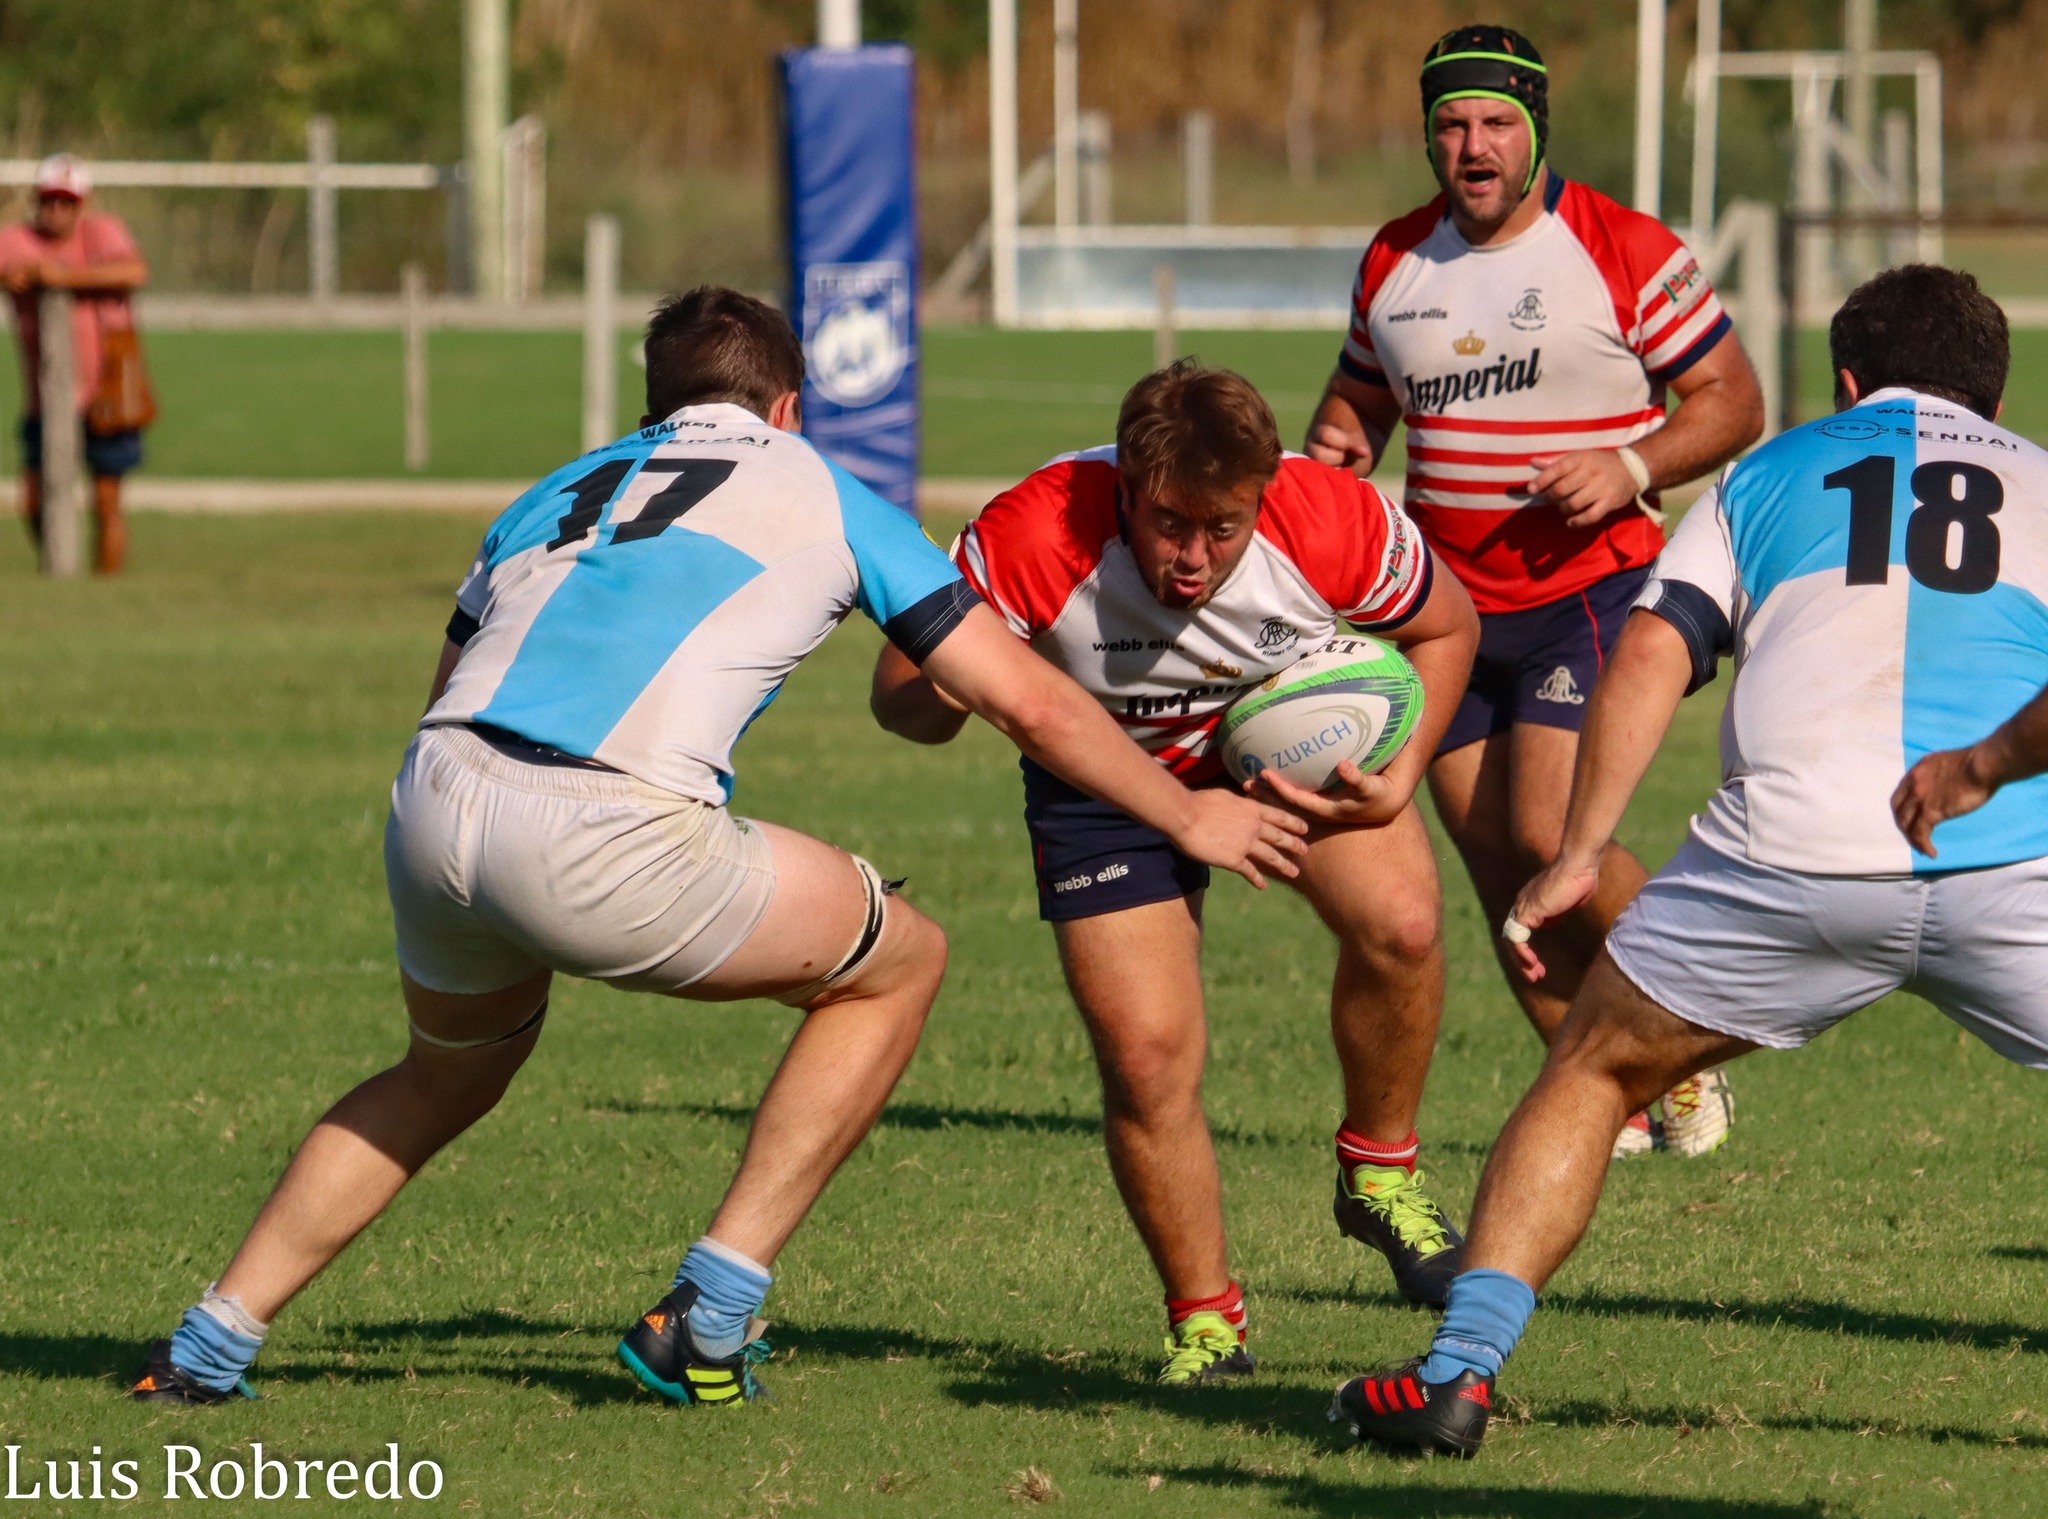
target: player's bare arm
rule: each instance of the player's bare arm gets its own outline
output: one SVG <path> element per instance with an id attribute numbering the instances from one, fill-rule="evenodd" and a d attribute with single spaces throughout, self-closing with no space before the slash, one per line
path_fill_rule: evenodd
<path id="1" fill-rule="evenodd" d="M 1413 736 L 1380 773 L 1369 776 L 1348 760 L 1337 767 L 1338 787 L 1327 793 L 1311 792 L 1269 768 L 1248 784 L 1248 790 L 1262 790 L 1305 816 L 1336 826 L 1383 826 L 1406 810 L 1464 690 L 1479 638 L 1479 622 L 1468 595 L 1453 575 L 1439 573 L 1433 578 L 1428 599 L 1412 620 L 1389 636 L 1415 668 L 1424 688 L 1423 716 Z"/>
<path id="2" fill-rule="evenodd" d="M 1909 769 L 1890 799 L 1896 824 L 1918 853 L 1933 858 L 1937 853 L 1931 835 L 1938 824 L 1980 808 L 2003 786 L 2048 772 L 2048 687 L 1985 739 L 1964 748 L 1929 753 Z"/>
<path id="3" fill-rule="evenodd" d="M 451 639 L 445 639 L 431 686 L 427 709 L 431 709 L 441 698 L 461 656 L 461 647 Z"/>
<path id="4" fill-rule="evenodd" d="M 1350 470 L 1362 476 L 1369 475 L 1382 456 L 1384 449 L 1402 415 L 1401 404 L 1392 389 L 1356 379 L 1339 368 L 1332 373 L 1307 429 L 1304 453 L 1319 462 Z"/>
<path id="5" fill-rule="evenodd" d="M 1164 833 L 1191 858 L 1233 871 L 1263 889 L 1266 872 L 1292 879 L 1306 826 L 1289 812 L 1218 791 L 1190 792 L 1128 738 L 1087 691 L 1020 642 L 993 612 L 979 605 L 926 657 L 925 668 L 934 684 L 1003 733 L 1025 753 L 1069 782 Z"/>
<path id="6" fill-rule="evenodd" d="M 1584 903 L 1597 888 L 1601 857 L 1658 748 L 1693 675 L 1693 657 L 1684 638 L 1663 616 L 1638 610 L 1631 615 L 1592 697 L 1580 739 L 1562 845 L 1556 860 L 1521 889 L 1504 930 L 1525 973 L 1534 982 L 1546 971 L 1527 935 Z"/>
<path id="7" fill-rule="evenodd" d="M 888 732 L 920 744 L 935 745 L 950 742 L 963 729 L 969 710 L 942 692 L 918 666 L 892 644 L 884 642 L 872 678 L 870 708 L 879 725 Z"/>
<path id="8" fill-rule="evenodd" d="M 1630 446 L 1647 474 L 1639 483 L 1620 450 L 1601 449 L 1538 457 L 1531 489 L 1554 502 L 1572 526 L 1589 527 L 1633 503 L 1640 492 L 1695 480 L 1724 464 L 1760 437 L 1764 421 L 1762 393 L 1751 363 L 1732 332 L 1669 386 L 1681 404 L 1673 416 L 1656 432 Z"/>

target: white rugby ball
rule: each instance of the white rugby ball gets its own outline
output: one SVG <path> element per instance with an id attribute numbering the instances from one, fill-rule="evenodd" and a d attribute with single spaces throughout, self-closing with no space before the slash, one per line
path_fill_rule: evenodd
<path id="1" fill-rule="evenodd" d="M 1398 754 L 1421 718 L 1424 696 L 1420 679 L 1413 667 L 1394 646 L 1366 634 L 1337 636 L 1239 698 L 1225 713 L 1219 733 L 1223 765 L 1234 780 L 1243 781 L 1271 769 L 1306 789 L 1320 791 L 1332 784 L 1339 764 L 1349 759 L 1368 775 L 1380 771 Z"/>

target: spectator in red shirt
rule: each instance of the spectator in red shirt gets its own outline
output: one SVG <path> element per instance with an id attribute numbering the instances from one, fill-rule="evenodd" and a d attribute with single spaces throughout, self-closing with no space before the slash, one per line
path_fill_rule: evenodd
<path id="1" fill-rule="evenodd" d="M 32 219 L 0 228 L 0 283 L 12 294 L 24 371 L 24 412 L 20 428 L 23 458 L 23 510 L 32 534 L 40 544 L 42 434 L 38 297 L 43 289 L 67 289 L 77 293 L 72 318 L 78 426 L 100 386 L 106 334 L 134 330 L 129 294 L 146 282 L 149 271 L 138 247 L 119 217 L 85 209 L 92 187 L 86 164 L 73 154 L 56 154 L 42 162 L 36 178 L 37 209 Z M 98 524 L 96 567 L 101 574 L 117 573 L 125 556 L 127 534 L 120 508 L 121 478 L 142 461 L 141 430 L 85 436 L 83 454 L 94 481 L 94 503 Z"/>

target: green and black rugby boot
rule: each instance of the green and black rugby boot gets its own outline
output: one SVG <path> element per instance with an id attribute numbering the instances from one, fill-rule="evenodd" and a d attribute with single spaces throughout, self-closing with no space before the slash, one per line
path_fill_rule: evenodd
<path id="1" fill-rule="evenodd" d="M 620 1360 L 643 1386 L 670 1402 L 714 1406 L 735 1405 L 768 1395 L 752 1369 L 768 1358 L 771 1349 L 766 1339 L 750 1338 L 736 1354 L 721 1358 L 708 1357 L 699 1350 L 687 1327 L 686 1315 L 700 1293 L 697 1284 L 685 1281 L 631 1327 L 616 1347 Z M 750 1328 L 761 1328 L 758 1319 Z"/>
<path id="2" fill-rule="evenodd" d="M 1478 1452 L 1488 1424 L 1493 1379 L 1468 1370 L 1449 1381 L 1433 1384 L 1423 1381 L 1420 1374 L 1424 1359 L 1420 1357 L 1347 1382 L 1339 1389 L 1327 1418 L 1348 1427 L 1357 1438 L 1397 1450 L 1470 1457 Z"/>
<path id="3" fill-rule="evenodd" d="M 1423 1187 L 1424 1175 L 1398 1166 L 1375 1166 L 1339 1167 L 1333 1213 L 1338 1227 L 1346 1235 L 1384 1254 L 1392 1270 L 1399 1293 L 1410 1302 L 1442 1311 L 1451 1281 L 1460 1269 L 1463 1239 Z"/>
<path id="4" fill-rule="evenodd" d="M 148 1357 L 129 1390 L 129 1396 L 138 1401 L 195 1405 L 207 1405 L 239 1399 L 255 1400 L 258 1396 L 244 1376 L 233 1387 L 224 1391 L 207 1386 L 173 1363 L 171 1357 L 172 1340 L 165 1338 L 153 1342 Z"/>
<path id="5" fill-rule="evenodd" d="M 1220 1312 L 1206 1311 L 1193 1313 L 1174 1327 L 1164 1343 L 1165 1360 L 1157 1382 L 1166 1386 L 1194 1386 L 1250 1375 L 1255 1369 L 1255 1361 L 1240 1341 L 1237 1332 Z"/>

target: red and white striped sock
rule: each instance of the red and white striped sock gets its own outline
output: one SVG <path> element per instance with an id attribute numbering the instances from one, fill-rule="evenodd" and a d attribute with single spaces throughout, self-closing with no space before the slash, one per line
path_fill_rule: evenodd
<path id="1" fill-rule="evenodd" d="M 1374 1140 L 1358 1133 L 1345 1124 L 1335 1132 L 1335 1147 L 1338 1161 L 1348 1174 L 1361 1165 L 1384 1167 L 1400 1167 L 1412 1173 L 1419 1150 L 1418 1135 L 1412 1130 L 1400 1143 L 1390 1144 Z"/>
<path id="2" fill-rule="evenodd" d="M 1224 1292 L 1213 1297 L 1188 1300 L 1165 1299 L 1170 1328 L 1176 1327 L 1193 1314 L 1206 1311 L 1220 1313 L 1236 1332 L 1239 1342 L 1243 1343 L 1246 1335 L 1247 1317 L 1244 1296 L 1240 1284 L 1232 1280 Z"/>

